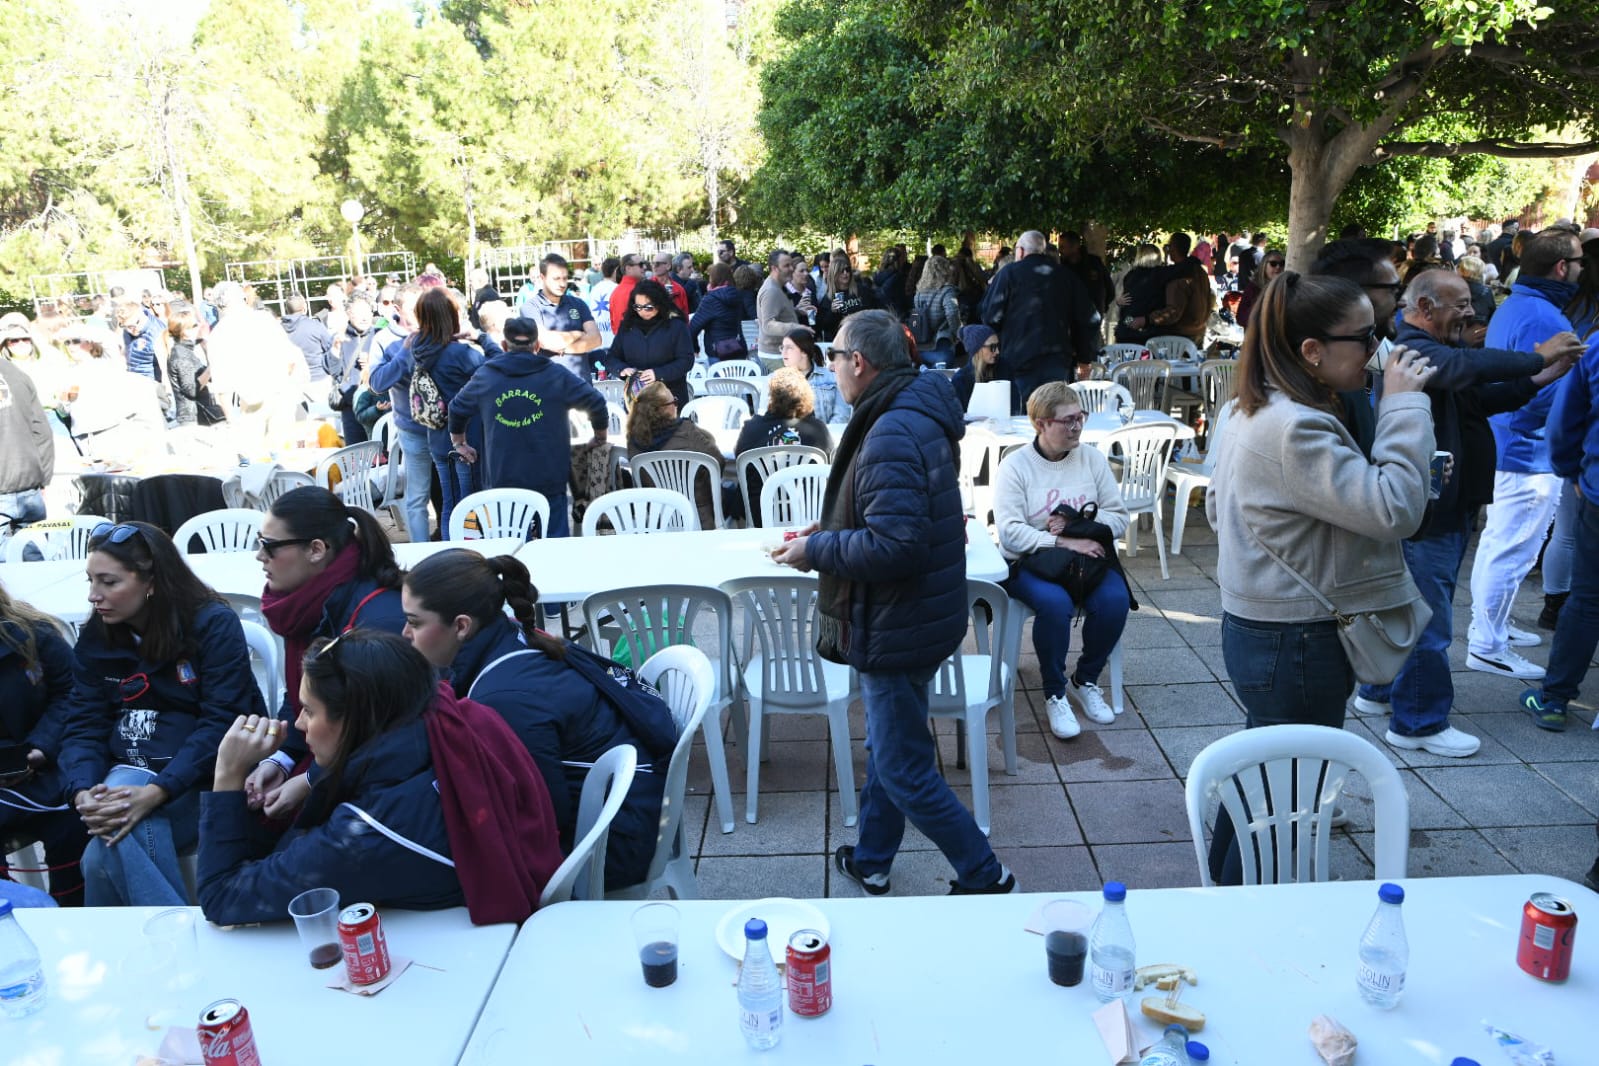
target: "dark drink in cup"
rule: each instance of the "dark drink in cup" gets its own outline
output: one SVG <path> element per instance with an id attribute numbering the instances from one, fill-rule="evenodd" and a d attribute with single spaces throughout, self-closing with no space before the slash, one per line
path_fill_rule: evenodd
<path id="1" fill-rule="evenodd" d="M 641 962 L 645 981 L 648 986 L 657 988 L 669 986 L 675 982 L 677 975 L 677 965 L 678 949 L 676 943 L 657 941 L 645 945 L 640 951 Z"/>
<path id="2" fill-rule="evenodd" d="M 1052 982 L 1060 986 L 1073 987 L 1081 983 L 1084 971 L 1084 964 L 1087 952 L 1087 937 L 1080 932 L 1054 931 L 1046 934 L 1045 943 L 1049 976 Z"/>
<path id="3" fill-rule="evenodd" d="M 309 955 L 310 963 L 314 968 L 323 969 L 331 967 L 342 960 L 343 954 L 341 946 L 336 943 L 328 943 L 314 948 Z"/>

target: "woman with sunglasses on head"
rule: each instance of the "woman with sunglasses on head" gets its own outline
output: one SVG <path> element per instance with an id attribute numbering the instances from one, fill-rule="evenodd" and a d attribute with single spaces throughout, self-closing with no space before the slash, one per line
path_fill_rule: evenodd
<path id="1" fill-rule="evenodd" d="M 60 623 L 24 602 L 12 599 L 0 584 L 0 838 L 24 842 L 37 841 L 43 845 L 51 894 L 62 907 L 83 905 L 83 884 L 79 861 L 89 840 L 81 819 L 63 799 L 64 783 L 57 764 L 68 707 L 74 684 L 75 655 Z M 4 855 L 0 855 L 0 878 L 7 876 Z"/>
<path id="2" fill-rule="evenodd" d="M 240 621 L 226 602 L 194 575 L 167 535 L 155 526 L 136 522 L 101 526 L 91 536 L 86 566 L 93 617 L 83 626 L 76 648 L 77 668 L 59 760 L 67 796 L 93 838 L 83 856 L 86 905 L 174 906 L 188 902 L 178 857 L 196 843 L 199 794 L 209 782 L 218 742 L 237 715 L 262 714 L 265 708 L 249 665 L 249 654 Z"/>
<path id="3" fill-rule="evenodd" d="M 790 331 L 784 339 L 780 351 L 783 366 L 797 370 L 805 377 L 813 392 L 815 416 L 825 424 L 840 424 L 848 422 L 852 412 L 852 406 L 844 401 L 839 393 L 835 375 L 827 365 L 827 360 L 816 341 L 816 335 L 811 329 L 802 326 Z"/>
<path id="4" fill-rule="evenodd" d="M 1061 739 L 1076 737 L 1081 729 L 1072 707 L 1074 703 L 1094 722 L 1107 725 L 1115 719 L 1096 682 L 1120 638 L 1132 603 L 1129 589 L 1108 541 L 1125 533 L 1129 519 L 1120 489 L 1103 452 L 1080 444 L 1086 416 L 1078 393 L 1063 381 L 1042 384 L 1027 399 L 1027 415 L 1037 434 L 1032 444 L 1015 450 L 1001 462 L 995 484 L 995 513 L 1001 550 L 1012 565 L 1006 588 L 1036 612 L 1033 633 L 1051 732 Z M 1079 603 L 1044 562 L 1067 559 L 1055 550 L 1074 552 L 1109 563 L 1091 588 L 1079 589 Z M 1103 541 L 1070 534 L 1067 516 L 1056 512 L 1064 504 L 1082 513 L 1091 503 L 1098 510 L 1094 518 L 1108 534 Z M 1075 671 L 1068 677 L 1066 670 L 1073 620 L 1083 613 L 1083 646 Z"/>
<path id="5" fill-rule="evenodd" d="M 330 640 L 320 637 L 296 664 L 298 720 L 317 769 L 315 784 L 291 828 L 273 835 L 251 811 L 243 786 L 251 767 L 276 752 L 290 724 L 265 716 L 240 716 L 226 730 L 217 753 L 212 791 L 203 798 L 197 893 L 206 918 L 222 925 L 285 919 L 289 901 L 308 888 L 333 887 L 343 901 L 428 910 L 467 905 L 475 924 L 525 920 L 562 858 L 549 794 L 537 769 L 505 723 L 485 706 L 458 700 L 425 659 L 399 635 L 357 628 Z"/>
<path id="6" fill-rule="evenodd" d="M 606 363 L 629 383 L 630 394 L 658 380 L 667 386 L 680 407 L 686 405 L 690 397 L 686 376 L 695 363 L 693 344 L 682 312 L 659 283 L 652 280 L 639 281 L 628 295 L 628 303 Z"/>
<path id="7" fill-rule="evenodd" d="M 609 749 L 625 743 L 639 748 L 641 764 L 649 762 L 649 746 L 581 670 L 567 643 L 538 629 L 537 593 L 523 564 L 510 555 L 488 559 L 468 550 L 450 550 L 431 556 L 406 573 L 403 592 L 407 621 L 406 636 L 434 667 L 446 672 L 456 696 L 493 707 L 519 737 L 543 775 L 554 806 L 563 849 L 572 847 L 580 795 L 588 767 Z M 654 855 L 665 779 L 664 764 L 660 773 L 640 771 L 611 829 L 606 862 L 606 889 L 627 887 L 643 881 Z M 668 707 L 656 699 L 656 724 L 675 739 Z M 507 606 L 516 619 L 506 617 Z"/>
<path id="8" fill-rule="evenodd" d="M 267 578 L 260 602 L 268 625 L 284 641 L 286 690 L 282 709 L 273 709 L 284 722 L 293 723 L 299 715 L 299 668 L 307 649 L 316 638 L 333 637 L 356 626 L 400 634 L 405 623 L 399 592 L 400 573 L 390 542 L 374 516 L 359 508 L 349 508 L 329 490 L 310 486 L 292 490 L 277 498 L 263 521 L 256 556 Z M 310 782 L 298 779 L 283 788 L 297 760 L 306 754 L 303 738 L 291 730 L 283 751 L 250 774 L 247 790 L 250 805 L 276 817 L 289 813 L 303 797 Z"/>
<path id="9" fill-rule="evenodd" d="M 1251 318 L 1239 360 L 1235 405 L 1220 441 L 1206 501 L 1208 517 L 1218 536 L 1224 658 L 1249 728 L 1290 722 L 1341 728 L 1356 679 L 1332 616 L 1295 573 L 1344 613 L 1400 608 L 1420 597 L 1401 551 L 1401 542 L 1419 527 L 1427 505 L 1434 427 L 1430 401 L 1423 391 L 1434 371 L 1427 358 L 1405 347 L 1396 347 L 1384 373 L 1370 460 L 1345 426 L 1339 394 L 1362 389 L 1367 363 L 1378 342 L 1371 304 L 1361 287 L 1345 278 L 1284 273 L 1264 289 Z M 1239 883 L 1242 876 L 1232 824 L 1219 818 L 1211 847 L 1211 872 L 1217 883 Z"/>
<path id="10" fill-rule="evenodd" d="M 994 380 L 994 370 L 999 354 L 999 338 L 991 327 L 979 323 L 962 327 L 959 336 L 967 360 L 950 380 L 964 409 L 969 407 L 975 384 Z"/>

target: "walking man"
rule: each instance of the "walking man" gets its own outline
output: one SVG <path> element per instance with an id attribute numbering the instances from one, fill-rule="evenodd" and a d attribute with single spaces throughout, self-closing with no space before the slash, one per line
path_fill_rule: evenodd
<path id="1" fill-rule="evenodd" d="M 961 644 L 966 631 L 965 549 L 955 453 L 964 428 L 962 407 L 943 375 L 919 375 L 911 363 L 904 329 L 890 312 L 871 309 L 848 317 L 832 344 L 832 362 L 840 393 L 855 409 L 835 455 L 820 521 L 773 554 L 777 562 L 820 574 L 817 649 L 824 657 L 856 668 L 866 715 L 868 757 L 860 804 L 858 845 L 839 847 L 834 858 L 838 870 L 873 895 L 889 892 L 889 871 L 901 843 L 907 818 L 941 850 L 956 870 L 951 895 L 1016 892 L 1016 878 L 1000 864 L 984 835 L 936 769 L 934 741 L 928 726 L 929 684 L 940 662 Z"/>

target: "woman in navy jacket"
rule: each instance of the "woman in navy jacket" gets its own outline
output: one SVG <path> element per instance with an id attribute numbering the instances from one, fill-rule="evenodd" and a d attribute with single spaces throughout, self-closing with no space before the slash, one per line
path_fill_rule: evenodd
<path id="1" fill-rule="evenodd" d="M 284 640 L 286 694 L 278 718 L 292 724 L 300 712 L 300 662 L 314 639 L 334 637 L 356 625 L 399 634 L 405 626 L 398 590 L 401 576 L 390 543 L 374 516 L 359 508 L 349 508 L 335 495 L 322 487 L 303 487 L 280 495 L 263 521 L 256 555 L 266 574 L 261 607 L 270 629 Z M 290 813 L 303 798 L 310 782 L 299 780 L 284 788 L 296 762 L 306 754 L 303 738 L 290 728 L 283 750 L 250 774 L 246 790 L 251 805 L 275 817 Z"/>
<path id="2" fill-rule="evenodd" d="M 124 905 L 173 906 L 188 902 L 177 857 L 196 842 L 198 794 L 209 780 L 219 739 L 237 715 L 263 713 L 264 705 L 252 673 L 241 624 L 227 603 L 193 574 L 167 535 L 155 526 L 136 522 L 101 526 L 90 539 L 87 566 L 94 617 L 83 627 L 76 649 L 78 663 L 59 763 L 70 799 L 93 838 L 84 854 L 85 901 L 89 906 Z"/>
<path id="3" fill-rule="evenodd" d="M 665 384 L 681 407 L 687 404 L 690 397 L 686 376 L 695 363 L 692 341 L 681 313 L 665 290 L 658 283 L 647 280 L 638 283 L 629 295 L 629 304 L 609 353 L 608 363 L 630 382 L 629 394 L 657 379 Z"/>
<path id="4" fill-rule="evenodd" d="M 564 851 L 572 846 L 580 795 L 588 767 L 606 751 L 623 743 L 639 748 L 640 767 L 628 796 L 613 825 L 608 844 L 605 875 L 607 889 L 636 885 L 645 878 L 655 850 L 666 770 L 649 772 L 647 750 L 615 708 L 579 671 L 566 662 L 566 644 L 537 628 L 537 595 L 525 566 L 511 555 L 488 559 L 465 549 L 435 553 L 407 572 L 403 592 L 407 620 L 406 637 L 432 664 L 448 671 L 456 696 L 483 703 L 497 711 L 521 740 L 544 776 L 555 810 Z M 502 613 L 508 603 L 518 620 L 514 623 Z M 659 713 L 671 714 L 662 702 Z"/>
<path id="5" fill-rule="evenodd" d="M 275 719 L 240 717 L 229 728 L 217 753 L 213 790 L 203 799 L 198 894 L 206 918 L 222 925 L 283 919 L 294 896 L 316 886 L 336 889 L 344 906 L 360 901 L 423 910 L 469 905 L 474 921 L 524 919 L 561 858 L 543 781 L 519 748 L 502 758 L 507 745 L 516 749 L 507 729 L 488 709 L 457 702 L 424 658 L 397 635 L 358 629 L 331 640 L 317 640 L 300 664 L 299 725 L 317 765 L 317 781 L 291 829 L 276 836 L 251 812 L 242 788 L 246 772 L 280 743 L 288 724 Z M 503 892 L 513 868 L 531 874 L 520 886 L 529 894 L 513 912 L 482 913 L 472 895 L 487 879 L 489 893 Z M 479 777 L 490 777 L 503 803 L 495 804 Z"/>
<path id="6" fill-rule="evenodd" d="M 25 842 L 38 841 L 44 846 L 51 893 L 61 906 L 81 906 L 84 892 L 79 860 L 89 840 L 81 820 L 63 799 L 64 783 L 57 767 L 68 698 L 73 690 L 75 657 L 57 622 L 27 604 L 13 600 L 0 585 L 0 750 L 6 757 L 0 768 L 0 836 Z M 0 877 L 5 875 L 5 856 L 0 853 Z"/>
<path id="7" fill-rule="evenodd" d="M 698 344 L 700 336 L 704 335 L 704 349 L 712 362 L 748 357 L 748 349 L 742 330 L 744 303 L 741 293 L 732 283 L 732 269 L 719 261 L 711 266 L 709 274 L 710 289 L 702 298 L 690 324 L 691 343 Z"/>

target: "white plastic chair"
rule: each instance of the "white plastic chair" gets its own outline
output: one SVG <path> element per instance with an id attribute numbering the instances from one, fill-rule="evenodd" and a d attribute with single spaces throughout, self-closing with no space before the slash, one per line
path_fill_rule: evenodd
<path id="1" fill-rule="evenodd" d="M 703 384 L 709 377 L 707 365 L 701 362 L 697 361 L 686 374 L 685 379 L 692 397 L 703 395 Z M 702 333 L 701 340 L 702 349 L 707 340 L 707 337 Z"/>
<path id="2" fill-rule="evenodd" d="M 625 429 L 627 421 L 627 411 L 623 404 L 608 401 L 607 405 L 608 423 L 608 433 L 610 438 L 621 440 L 625 438 Z"/>
<path id="3" fill-rule="evenodd" d="M 1019 598 L 1012 598 L 1004 638 L 1004 658 L 1007 664 L 1015 664 L 1020 661 L 1023 634 L 1029 621 L 1036 621 L 1036 616 L 1031 607 Z M 1118 716 L 1123 715 L 1125 708 L 1123 681 L 1124 661 L 1121 640 L 1111 651 L 1106 667 L 1110 682 L 1110 701 L 1113 713 Z M 1002 712 L 1013 716 L 1016 668 L 1009 665 L 1004 676 L 1005 691 Z"/>
<path id="4" fill-rule="evenodd" d="M 1238 362 L 1235 358 L 1211 359 L 1201 362 L 1199 388 L 1207 430 L 1206 451 L 1214 448 L 1214 434 L 1220 409 L 1226 406 L 1235 395 L 1236 377 Z"/>
<path id="5" fill-rule="evenodd" d="M 851 668 L 824 659 L 815 651 L 815 629 L 819 617 L 817 583 L 812 577 L 738 579 L 722 586 L 734 603 L 742 605 L 747 645 L 751 629 L 761 649 L 750 657 L 742 673 L 742 690 L 749 706 L 747 748 L 746 821 L 757 822 L 759 774 L 762 753 L 763 715 L 770 713 L 827 715 L 845 826 L 856 825 L 858 800 L 853 770 L 848 711 L 856 689 Z"/>
<path id="6" fill-rule="evenodd" d="M 765 391 L 753 381 L 746 378 L 729 376 L 717 377 L 713 376 L 705 381 L 701 389 L 703 397 L 725 396 L 741 400 L 753 414 L 764 410 L 767 397 Z"/>
<path id="7" fill-rule="evenodd" d="M 551 504 L 543 494 L 533 490 L 510 488 L 499 488 L 470 493 L 451 510 L 448 538 L 451 542 L 503 538 L 527 541 L 536 529 L 541 537 L 548 532 L 551 513 Z M 468 519 L 475 519 L 476 529 L 468 529 Z"/>
<path id="8" fill-rule="evenodd" d="M 1101 358 L 1104 363 L 1113 366 L 1125 361 L 1136 361 L 1152 357 L 1152 352 L 1145 345 L 1128 343 L 1114 343 L 1106 346 L 1102 351 Z"/>
<path id="9" fill-rule="evenodd" d="M 709 378 L 744 378 L 751 379 L 765 377 L 765 371 L 760 363 L 752 359 L 734 359 L 718 361 L 710 366 Z"/>
<path id="10" fill-rule="evenodd" d="M 1113 448 L 1118 450 L 1123 459 L 1118 479 L 1124 502 L 1131 516 L 1125 536 L 1128 556 L 1137 556 L 1138 515 L 1147 513 L 1153 516 L 1153 534 L 1160 560 L 1163 579 L 1170 579 L 1162 526 L 1162 516 L 1165 476 L 1177 430 L 1173 424 L 1133 424 L 1114 431 L 1105 438 L 1103 449 L 1108 456 Z"/>
<path id="11" fill-rule="evenodd" d="M 588 596 L 582 606 L 590 646 L 612 650 L 625 640 L 634 662 L 646 657 L 651 660 L 670 647 L 692 643 L 697 623 L 707 614 L 716 622 L 716 681 L 710 712 L 701 724 L 722 833 L 731 833 L 735 827 L 721 718 L 723 710 L 732 708 L 734 694 L 739 691 L 738 665 L 732 652 L 732 601 L 721 589 L 682 585 L 656 585 L 617 589 Z M 732 716 L 737 743 L 747 743 L 745 719 L 737 712 Z"/>
<path id="12" fill-rule="evenodd" d="M 1200 360 L 1201 352 L 1190 338 L 1176 335 L 1163 335 L 1150 338 L 1143 343 L 1150 350 L 1154 358 L 1160 360 L 1193 362 Z"/>
<path id="13" fill-rule="evenodd" d="M 1013 703 L 1006 703 L 1006 679 L 1009 672 L 1003 637 L 1009 630 L 1010 598 L 999 585 L 975 579 L 967 579 L 968 607 L 976 649 L 975 654 L 959 648 L 941 663 L 930 687 L 930 714 L 934 717 L 954 718 L 962 724 L 966 743 L 965 760 L 970 769 L 973 815 L 984 835 L 990 832 L 991 813 L 988 782 L 987 713 L 998 707 L 1001 715 L 1001 732 L 1006 774 L 1017 775 L 1016 729 Z"/>
<path id="14" fill-rule="evenodd" d="M 994 487 L 999 448 L 998 440 L 992 432 L 980 425 L 969 425 L 958 447 L 958 479 L 967 513 L 972 515 L 986 527 L 994 510 Z"/>
<path id="15" fill-rule="evenodd" d="M 655 488 L 633 488 L 608 492 L 591 501 L 583 516 L 581 530 L 583 537 L 600 535 L 600 522 L 608 520 L 612 531 L 617 534 L 644 534 L 658 532 L 694 531 L 700 528 L 697 507 L 680 493 L 669 489 Z"/>
<path id="16" fill-rule="evenodd" d="M 641 487 L 655 487 L 669 489 L 683 495 L 697 509 L 695 487 L 701 475 L 708 477 L 716 529 L 726 526 L 721 497 L 721 463 L 702 452 L 681 450 L 663 450 L 642 454 L 631 460 L 631 468 L 635 483 Z"/>
<path id="17" fill-rule="evenodd" d="M 9 879 L 47 894 L 50 890 L 48 879 L 48 862 L 42 844 L 36 841 L 28 841 L 24 838 L 7 838 L 0 841 L 0 849 L 6 850 L 6 863 Z"/>
<path id="18" fill-rule="evenodd" d="M 1134 404 L 1132 394 L 1123 386 L 1107 380 L 1078 381 L 1071 386 L 1080 399 L 1084 412 L 1090 414 L 1107 411 L 1116 412 L 1124 400 L 1129 404 Z"/>
<path id="19" fill-rule="evenodd" d="M 262 511 L 269 510 L 277 498 L 294 489 L 321 484 L 325 486 L 327 482 L 300 471 L 279 470 L 272 475 L 259 495 L 253 498 Z"/>
<path id="20" fill-rule="evenodd" d="M 767 478 L 779 470 L 794 466 L 808 464 L 827 464 L 828 454 L 820 448 L 803 445 L 775 445 L 749 449 L 739 454 L 735 461 L 736 474 L 745 509 L 745 516 L 758 514 L 759 493 Z M 756 499 L 751 499 L 751 484 L 753 480 Z"/>
<path id="21" fill-rule="evenodd" d="M 762 484 L 760 506 L 762 527 L 771 528 L 791 526 L 798 527 L 820 521 L 827 482 L 831 472 L 831 465 L 813 464 L 789 467 L 775 472 Z"/>
<path id="22" fill-rule="evenodd" d="M 241 625 L 251 657 L 251 667 L 266 706 L 268 715 L 275 716 L 283 702 L 282 652 L 278 639 L 266 626 L 254 621 L 241 619 Z"/>
<path id="23" fill-rule="evenodd" d="M 742 336 L 748 351 L 752 353 L 758 351 L 760 330 L 758 320 L 742 320 L 740 324 Z"/>
<path id="24" fill-rule="evenodd" d="M 29 545 L 37 547 L 44 561 L 83 560 L 87 558 L 89 544 L 94 529 L 110 521 L 102 516 L 79 514 L 69 520 L 60 528 L 42 528 L 36 525 L 17 530 L 6 544 L 6 563 L 24 562 L 24 552 Z"/>
<path id="25" fill-rule="evenodd" d="M 609 404 L 613 403 L 625 409 L 627 400 L 626 393 L 627 382 L 620 378 L 607 378 L 607 379 L 592 382 L 594 388 L 599 391 Z"/>
<path id="26" fill-rule="evenodd" d="M 665 648 L 649 658 L 638 670 L 638 678 L 655 686 L 671 709 L 679 737 L 666 770 L 657 842 L 645 881 L 607 894 L 608 899 L 645 899 L 656 887 L 665 887 L 675 899 L 699 899 L 693 863 L 684 832 L 683 811 L 687 776 L 694 738 L 706 717 L 717 689 L 715 670 L 702 651 L 685 645 Z"/>
<path id="27" fill-rule="evenodd" d="M 1172 555 L 1179 555 L 1193 492 L 1208 488 L 1212 477 L 1222 430 L 1230 416 L 1233 406 L 1229 400 L 1219 407 L 1209 432 L 1209 446 L 1203 457 L 1195 462 L 1168 462 L 1164 478 L 1173 486 L 1175 499 L 1173 513 L 1171 551 Z"/>
<path id="28" fill-rule="evenodd" d="M 680 412 L 681 416 L 709 429 L 740 429 L 750 416 L 750 409 L 740 397 L 706 395 L 691 400 Z"/>
<path id="29" fill-rule="evenodd" d="M 376 467 L 381 447 L 378 441 L 370 440 L 339 449 L 318 464 L 315 475 L 315 484 L 330 488 L 345 504 L 375 513 L 376 507 L 372 497 L 370 475 Z M 340 478 L 336 486 L 331 483 L 329 474 L 335 469 L 339 470 Z"/>
<path id="30" fill-rule="evenodd" d="M 637 766 L 637 750 L 631 745 L 620 745 L 605 752 L 594 764 L 585 777 L 574 835 L 576 842 L 571 852 L 558 868 L 542 891 L 539 903 L 540 908 L 572 900 L 600 900 L 604 898 L 604 873 L 609 831 L 628 794 Z"/>
<path id="31" fill-rule="evenodd" d="M 1363 776 L 1370 788 L 1376 811 L 1375 877 L 1380 880 L 1402 880 L 1407 874 L 1409 834 L 1408 797 L 1400 774 L 1384 753 L 1354 733 L 1321 725 L 1289 724 L 1242 730 L 1211 743 L 1193 760 L 1185 787 L 1187 813 L 1203 886 L 1212 887 L 1204 822 L 1207 805 L 1214 797 L 1228 813 L 1239 839 L 1245 885 L 1329 880 L 1329 848 L 1335 806 L 1351 770 Z"/>
<path id="32" fill-rule="evenodd" d="M 180 553 L 191 554 L 192 539 L 198 537 L 201 543 L 200 550 L 204 554 L 244 552 L 254 553 L 257 549 L 256 538 L 259 533 L 265 516 L 264 512 L 246 508 L 228 508 L 200 514 L 183 523 L 172 538 Z"/>
<path id="33" fill-rule="evenodd" d="M 1156 410 L 1159 406 L 1157 398 L 1169 383 L 1170 364 L 1166 360 L 1142 359 L 1135 361 L 1125 362 L 1112 367 L 1110 371 L 1110 380 L 1124 386 L 1132 396 L 1136 407 L 1141 410 Z"/>

